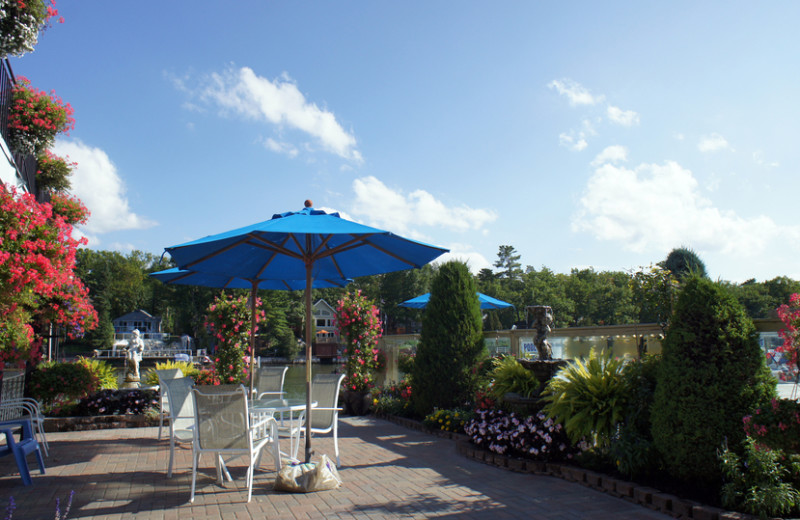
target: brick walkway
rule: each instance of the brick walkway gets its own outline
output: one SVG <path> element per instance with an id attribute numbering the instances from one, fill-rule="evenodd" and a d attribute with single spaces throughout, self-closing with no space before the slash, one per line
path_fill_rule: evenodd
<path id="1" fill-rule="evenodd" d="M 267 458 L 262 464 L 263 470 L 256 474 L 252 502 L 245 503 L 244 465 L 230 465 L 235 482 L 217 486 L 210 456 L 203 459 L 195 503 L 189 504 L 191 477 L 191 449 L 181 448 L 176 453 L 176 469 L 172 479 L 167 479 L 168 441 L 158 440 L 156 427 L 48 434 L 52 452 L 45 460 L 47 475 L 32 470 L 33 486 L 23 487 L 12 457 L 0 458 L 0 518 L 4 518 L 9 496 L 18 504 L 12 520 L 53 518 L 57 497 L 63 502 L 73 489 L 75 494 L 69 519 L 234 519 L 267 518 L 304 519 L 311 518 L 352 519 L 424 518 L 441 517 L 497 520 L 515 518 L 560 519 L 663 519 L 671 517 L 559 478 L 516 473 L 473 461 L 457 454 L 454 441 L 433 436 L 372 417 L 347 417 L 340 419 L 341 477 L 345 483 L 337 490 L 307 494 L 286 494 L 273 491 L 274 470 Z M 315 452 L 334 454 L 330 436 L 313 439 Z"/>

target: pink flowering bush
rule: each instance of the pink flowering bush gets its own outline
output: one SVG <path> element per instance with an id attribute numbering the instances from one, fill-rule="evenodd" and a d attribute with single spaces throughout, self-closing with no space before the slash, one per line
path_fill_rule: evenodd
<path id="1" fill-rule="evenodd" d="M 228 296 L 223 292 L 208 308 L 205 325 L 218 344 L 214 360 L 216 376 L 223 384 L 242 383 L 247 379 L 247 370 L 245 359 L 249 354 L 249 348 L 251 324 L 251 310 L 246 296 Z M 264 311 L 260 309 L 261 301 L 257 297 L 256 302 L 256 323 L 264 318 Z M 258 332 L 258 324 L 254 332 Z"/>
<path id="2" fill-rule="evenodd" d="M 476 410 L 474 418 L 465 425 L 464 430 L 473 444 L 487 449 L 495 453 L 545 461 L 557 461 L 573 458 L 580 450 L 571 443 L 562 424 L 556 422 L 541 412 L 533 416 L 521 417 L 516 414 L 495 409 L 493 410 Z"/>
<path id="3" fill-rule="evenodd" d="M 800 294 L 796 293 L 791 295 L 789 304 L 781 305 L 777 310 L 778 316 L 787 327 L 779 331 L 779 335 L 783 338 L 784 342 L 781 346 L 776 349 L 787 357 L 790 367 L 796 371 L 798 367 L 798 353 L 800 350 Z"/>
<path id="4" fill-rule="evenodd" d="M 379 368 L 380 354 L 376 344 L 382 333 L 378 310 L 359 290 L 345 295 L 337 304 L 335 319 L 335 326 L 338 330 L 341 340 L 345 344 L 346 365 L 345 363 L 346 375 L 344 382 L 345 389 L 355 391 L 367 391 L 375 385 L 375 372 Z"/>
<path id="5" fill-rule="evenodd" d="M 86 330 L 96 327 L 97 315 L 89 300 L 88 289 L 74 274 L 76 249 L 87 242 L 85 238 L 77 240 L 72 237 L 72 226 L 47 203 L 37 203 L 32 194 L 19 194 L 13 189 L 0 188 L 0 363 L 14 364 L 39 358 L 37 346 L 42 337 L 34 335 L 39 330 L 44 330 L 43 323 L 50 322 L 65 328 L 69 337 L 80 337 Z"/>
<path id="6" fill-rule="evenodd" d="M 800 403 L 790 399 L 772 399 L 769 406 L 756 409 L 755 413 L 744 417 L 743 424 L 745 434 L 756 442 L 756 444 L 790 453 L 800 453 Z"/>

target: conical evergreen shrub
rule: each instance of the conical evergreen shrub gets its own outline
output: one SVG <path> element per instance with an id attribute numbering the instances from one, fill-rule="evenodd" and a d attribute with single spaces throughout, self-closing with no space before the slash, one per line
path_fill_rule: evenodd
<path id="1" fill-rule="evenodd" d="M 422 329 L 412 375 L 412 402 L 417 415 L 424 416 L 432 412 L 434 408 L 449 409 L 460 407 L 473 398 L 475 379 L 473 369 L 487 354 L 483 343 L 481 313 L 474 280 L 465 262 L 452 261 L 442 265 L 432 281 L 431 295 L 422 320 Z"/>
<path id="2" fill-rule="evenodd" d="M 654 444 L 664 461 L 667 471 L 675 478 L 698 489 L 715 491 L 720 482 L 720 466 L 717 453 L 727 439 L 728 446 L 738 446 L 744 437 L 742 418 L 767 402 L 775 395 L 775 382 L 766 366 L 764 354 L 758 344 L 756 330 L 741 304 L 718 284 L 694 275 L 688 278 L 680 294 L 663 346 L 663 357 L 658 376 L 651 416 Z"/>

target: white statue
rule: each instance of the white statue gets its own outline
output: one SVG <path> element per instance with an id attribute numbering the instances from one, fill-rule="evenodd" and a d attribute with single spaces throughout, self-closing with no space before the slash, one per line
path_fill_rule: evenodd
<path id="1" fill-rule="evenodd" d="M 140 331 L 137 329 L 133 329 L 133 336 L 129 343 L 127 350 L 127 371 L 128 377 L 134 380 L 139 380 L 140 376 L 139 371 L 139 365 L 142 359 L 142 353 L 144 349 L 144 345 L 143 341 L 140 337 Z"/>

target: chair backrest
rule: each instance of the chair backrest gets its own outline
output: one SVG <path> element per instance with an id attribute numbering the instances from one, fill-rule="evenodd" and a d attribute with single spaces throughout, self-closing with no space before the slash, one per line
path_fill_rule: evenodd
<path id="1" fill-rule="evenodd" d="M 311 412 L 311 429 L 327 429 L 331 428 L 336 416 L 331 408 L 338 408 L 338 397 L 342 382 L 345 376 L 344 374 L 319 374 L 314 376 L 311 387 L 312 400 L 317 402 L 318 408 L 326 408 L 329 410 L 319 410 L 313 409 Z"/>
<path id="2" fill-rule="evenodd" d="M 196 433 L 195 440 L 200 450 L 246 450 L 250 448 L 251 444 L 249 429 L 249 416 L 246 390 L 242 385 L 222 385 L 218 386 L 205 385 L 193 388 L 196 423 Z M 228 388 L 219 388 L 224 386 Z"/>
<path id="3" fill-rule="evenodd" d="M 12 406 L 11 403 L 15 403 L 22 399 L 24 395 L 24 388 L 25 376 L 24 372 L 15 373 L 11 371 L 7 371 L 3 374 L 2 387 L 0 394 L 0 406 L 4 403 L 10 406 L 0 407 L 0 421 L 17 419 L 23 416 L 24 409 L 19 406 Z"/>
<path id="4" fill-rule="evenodd" d="M 256 368 L 256 379 L 254 383 L 257 391 L 257 397 L 264 393 L 272 393 L 276 399 L 283 390 L 286 372 L 288 371 L 288 366 L 268 366 Z"/>
<path id="5" fill-rule="evenodd" d="M 184 376 L 183 372 L 178 368 L 171 369 L 161 369 L 155 370 L 159 380 L 159 385 L 161 385 L 163 380 L 172 379 L 183 378 Z"/>
<path id="6" fill-rule="evenodd" d="M 166 392 L 169 404 L 169 410 L 170 420 L 174 429 L 185 430 L 194 423 L 194 412 L 193 395 L 191 391 L 194 384 L 193 378 L 184 377 L 183 378 L 169 379 L 163 380 L 163 388 Z"/>

